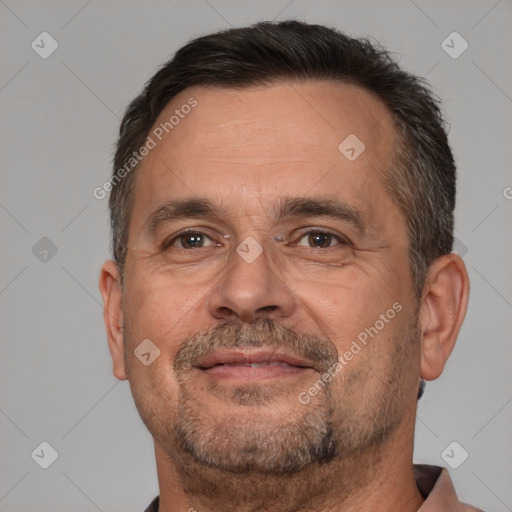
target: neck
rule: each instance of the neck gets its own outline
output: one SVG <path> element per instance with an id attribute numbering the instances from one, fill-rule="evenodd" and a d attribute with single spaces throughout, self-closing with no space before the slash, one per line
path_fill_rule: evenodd
<path id="1" fill-rule="evenodd" d="M 412 461 L 413 439 L 414 429 L 405 422 L 385 444 L 362 453 L 334 459 L 328 463 L 312 465 L 299 472 L 291 474 L 234 473 L 208 468 L 188 456 L 170 458 L 155 441 L 155 449 L 160 490 L 160 503 L 159 512 L 172 512 L 194 509 L 201 512 L 212 512 L 220 510 L 227 512 L 248 512 L 261 511 L 284 512 L 339 512 L 347 510 L 361 512 L 378 510 L 382 512 L 413 512 L 419 509 L 423 501 L 415 483 Z"/>

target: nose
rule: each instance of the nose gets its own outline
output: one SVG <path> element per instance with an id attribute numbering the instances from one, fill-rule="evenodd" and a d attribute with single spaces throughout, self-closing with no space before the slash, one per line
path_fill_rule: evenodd
<path id="1" fill-rule="evenodd" d="M 281 276 L 276 274 L 276 270 L 273 266 L 269 249 L 263 249 L 262 253 L 254 260 L 243 257 L 243 253 L 233 253 L 230 258 L 225 273 L 212 290 L 209 297 L 209 306 L 210 312 L 215 318 L 225 320 L 233 320 L 238 319 L 244 322 L 251 323 L 261 318 L 274 319 L 290 316 L 296 309 L 296 298 Z"/>

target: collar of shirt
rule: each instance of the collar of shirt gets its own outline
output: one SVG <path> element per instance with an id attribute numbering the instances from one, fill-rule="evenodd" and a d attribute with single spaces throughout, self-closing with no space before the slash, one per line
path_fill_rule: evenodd
<path id="1" fill-rule="evenodd" d="M 441 512 L 445 511 L 452 512 L 484 512 L 479 509 L 466 504 L 459 501 L 451 479 L 447 470 L 441 467 L 428 465 L 414 465 L 414 474 L 418 488 L 420 492 L 425 500 L 418 512 Z"/>
<path id="2" fill-rule="evenodd" d="M 458 500 L 452 481 L 447 470 L 441 467 L 428 465 L 414 465 L 414 474 L 419 492 L 420 492 L 425 500 L 418 512 L 483 512 L 482 510 L 463 503 Z M 156 497 L 144 512 L 158 512 L 159 504 L 159 497 Z"/>

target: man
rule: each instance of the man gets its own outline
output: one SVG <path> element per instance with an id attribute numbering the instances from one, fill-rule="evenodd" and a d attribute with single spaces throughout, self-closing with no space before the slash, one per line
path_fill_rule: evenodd
<path id="1" fill-rule="evenodd" d="M 122 122 L 111 182 L 110 202 L 114 259 L 105 263 L 100 277 L 109 347 L 117 379 L 128 379 L 138 411 L 154 439 L 160 494 L 147 511 L 439 511 L 477 510 L 458 501 L 446 469 L 412 465 L 416 405 L 424 382 L 439 377 L 453 348 L 467 308 L 469 281 L 463 260 L 452 253 L 455 168 L 438 105 L 425 83 L 399 69 L 384 50 L 325 27 L 291 21 L 230 30 L 194 40 L 178 51 L 130 105 Z"/>

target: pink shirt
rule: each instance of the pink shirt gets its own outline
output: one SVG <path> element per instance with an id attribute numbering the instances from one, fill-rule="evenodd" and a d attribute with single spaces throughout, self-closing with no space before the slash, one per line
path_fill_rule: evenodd
<path id="1" fill-rule="evenodd" d="M 414 472 L 417 486 L 425 501 L 418 511 L 419 512 L 483 512 L 482 510 L 463 503 L 458 500 L 452 481 L 447 470 L 438 466 L 422 465 L 414 465 Z"/>

